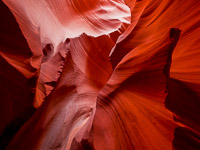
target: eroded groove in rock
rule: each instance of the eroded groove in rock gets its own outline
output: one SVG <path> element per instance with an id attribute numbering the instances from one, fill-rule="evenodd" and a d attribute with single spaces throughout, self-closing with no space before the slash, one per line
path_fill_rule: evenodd
<path id="1" fill-rule="evenodd" d="M 0 10 L 2 20 L 0 38 L 0 65 L 1 69 L 0 76 L 1 83 L 0 90 L 1 101 L 0 110 L 0 120 L 4 120 L 0 123 L 1 149 L 14 150 L 62 150 L 66 149 L 77 150 L 83 149 L 108 150 L 196 150 L 200 149 L 200 124 L 199 120 L 200 80 L 200 0 L 194 0 L 84 0 L 3 0 L 10 10 L 1 2 L 2 9 Z M 12 12 L 19 26 L 15 23 Z M 37 109 L 34 114 L 33 106 Z"/>

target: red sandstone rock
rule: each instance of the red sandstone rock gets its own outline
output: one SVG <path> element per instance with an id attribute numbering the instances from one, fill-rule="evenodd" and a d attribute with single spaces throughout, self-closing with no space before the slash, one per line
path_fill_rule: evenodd
<path id="1" fill-rule="evenodd" d="M 13 30 L 14 36 L 8 31 L 1 30 L 0 66 L 8 71 L 1 71 L 1 96 L 2 96 L 0 117 L 3 121 L 0 128 L 2 146 L 9 150 L 31 150 L 68 149 L 77 150 L 81 149 L 112 150 L 164 150 L 196 150 L 200 149 L 200 100 L 200 22 L 200 4 L 198 0 L 183 1 L 163 0 L 80 0 L 46 0 L 42 1 L 28 0 L 3 0 L 15 17 L 25 38 L 21 34 L 16 24 L 10 25 Z M 8 15 L 7 19 L 16 23 L 3 3 L 1 11 Z M 31 118 L 34 105 L 37 109 Z M 1 24 L 2 29 L 9 29 Z M 6 43 L 13 42 L 13 47 Z M 3 114 L 7 114 L 7 119 Z M 13 129 L 12 133 L 8 132 Z"/>

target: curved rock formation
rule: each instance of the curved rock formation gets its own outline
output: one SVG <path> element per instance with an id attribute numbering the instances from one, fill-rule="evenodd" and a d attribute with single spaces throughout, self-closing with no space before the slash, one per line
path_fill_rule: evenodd
<path id="1" fill-rule="evenodd" d="M 0 115 L 2 122 L 0 126 L 0 149 L 13 150 L 62 150 L 66 149 L 77 150 L 172 150 L 196 150 L 200 149 L 200 59 L 200 0 L 194 0 L 101 0 L 2 0 L 1 5 L 1 21 L 0 66 L 2 67 L 0 76 L 1 84 L 1 108 Z"/>

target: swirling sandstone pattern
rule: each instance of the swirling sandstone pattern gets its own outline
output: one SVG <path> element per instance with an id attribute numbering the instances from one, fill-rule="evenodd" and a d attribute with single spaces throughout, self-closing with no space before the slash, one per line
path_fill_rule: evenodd
<path id="1" fill-rule="evenodd" d="M 0 94 L 1 98 L 0 113 L 1 122 L 0 127 L 0 149 L 13 150 L 88 150 L 92 149 L 101 150 L 200 150 L 200 0 L 194 0 L 3 0 L 1 4 L 0 61 L 1 70 L 0 77 Z"/>

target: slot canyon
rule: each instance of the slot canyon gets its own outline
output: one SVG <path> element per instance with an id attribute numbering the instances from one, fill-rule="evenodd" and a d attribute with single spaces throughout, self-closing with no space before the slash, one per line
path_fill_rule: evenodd
<path id="1" fill-rule="evenodd" d="M 1 0 L 0 5 L 0 139 L 0 150 L 200 150 L 200 0 Z"/>

